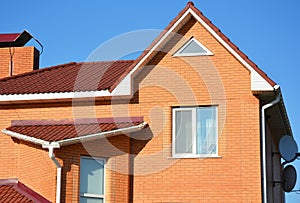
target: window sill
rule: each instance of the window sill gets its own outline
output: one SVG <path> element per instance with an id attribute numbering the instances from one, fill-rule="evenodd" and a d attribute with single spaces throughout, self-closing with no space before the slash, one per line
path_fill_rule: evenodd
<path id="1" fill-rule="evenodd" d="M 197 159 L 195 158 L 202 159 L 210 158 L 208 159 L 213 158 L 213 159 L 216 158 L 222 158 L 222 156 L 216 155 L 196 155 L 198 156 L 194 155 L 181 155 L 183 156 L 178 155 L 176 156 L 168 157 L 168 159 Z"/>

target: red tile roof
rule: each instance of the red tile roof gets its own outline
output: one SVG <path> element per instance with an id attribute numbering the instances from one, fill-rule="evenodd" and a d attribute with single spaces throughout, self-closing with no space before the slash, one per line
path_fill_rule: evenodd
<path id="1" fill-rule="evenodd" d="M 137 60 L 134 61 L 134 64 L 128 68 L 129 69 L 125 72 L 123 74 L 112 86 L 110 90 L 111 91 L 115 88 L 136 65 L 143 59 L 158 42 L 172 27 L 185 13 L 188 9 L 192 9 L 204 22 L 222 38 L 238 55 L 244 60 L 273 87 L 277 84 L 272 80 L 272 79 L 268 77 L 266 73 L 261 70 L 253 61 L 249 59 L 247 55 L 242 52 L 234 43 L 230 41 L 230 39 L 223 34 L 220 29 L 215 26 L 205 15 L 194 6 L 193 2 L 188 2 L 186 6 L 169 24 L 161 33 L 151 44 L 148 48 L 145 49 L 143 53 L 139 56 Z"/>
<path id="2" fill-rule="evenodd" d="M 143 117 L 122 117 L 120 118 L 109 118 L 87 119 L 67 120 L 40 120 L 18 121 L 12 121 L 12 125 L 5 130 L 7 130 L 24 135 L 46 141 L 51 142 L 56 141 L 60 141 L 64 140 L 103 132 L 107 132 L 120 129 L 139 125 L 139 124 L 143 123 Z"/>
<path id="3" fill-rule="evenodd" d="M 122 61 L 93 62 L 83 63 L 71 63 L 55 66 L 34 71 L 6 78 L 0 79 L 0 95 L 17 94 L 49 93 L 88 91 L 106 90 L 110 88 L 121 75 L 127 70 L 129 66 L 133 64 L 132 60 Z"/>
<path id="4" fill-rule="evenodd" d="M 16 33 L 4 34 L 0 34 L 0 47 L 17 47 L 24 46 L 32 37 L 30 33 L 29 34 L 26 30 L 21 33 Z"/>
<path id="5" fill-rule="evenodd" d="M 40 195 L 23 184 L 16 179 L 6 179 L 4 180 L 0 180 L 0 202 L 3 203 L 34 203 L 32 202 L 41 203 L 50 203 L 50 201 L 49 201 Z"/>

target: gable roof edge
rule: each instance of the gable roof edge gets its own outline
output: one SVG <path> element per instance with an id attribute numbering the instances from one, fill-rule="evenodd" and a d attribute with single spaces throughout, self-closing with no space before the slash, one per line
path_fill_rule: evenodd
<path id="1" fill-rule="evenodd" d="M 276 83 L 267 76 L 262 70 L 257 67 L 253 67 L 253 66 L 249 64 L 249 62 L 253 64 L 254 66 L 254 63 L 247 58 L 248 62 L 242 57 L 247 57 L 246 55 L 239 50 L 240 53 L 239 53 L 231 47 L 234 46 L 238 49 L 233 43 L 228 40 L 229 43 L 225 42 L 225 40 L 208 24 L 195 12 L 200 12 L 199 10 L 194 11 L 191 7 L 188 11 L 190 11 L 193 16 L 197 21 L 201 23 L 201 25 L 205 27 L 224 47 L 237 59 L 251 72 L 251 89 L 252 91 L 261 90 L 273 91 L 276 84 Z M 219 31 L 223 36 L 227 38 L 226 36 Z M 212 23 L 209 23 L 213 26 L 217 29 Z M 254 84 L 254 83 L 258 83 L 259 84 Z M 205 16 L 206 20 L 209 20 L 206 18 Z M 196 9 L 195 6 L 194 9 Z"/>
<path id="2" fill-rule="evenodd" d="M 191 14 L 204 28 L 210 32 L 215 39 L 219 42 L 243 65 L 251 72 L 251 91 L 273 91 L 276 83 L 270 78 L 253 62 L 237 47 L 213 24 L 196 8 L 192 2 L 189 2 L 185 8 L 176 16 L 166 28 L 152 43 L 140 56 L 134 63 L 115 83 L 110 89 L 111 92 L 120 87 L 122 83 L 125 78 L 130 77 L 139 67 L 153 52 L 167 37 L 180 23 L 188 14 Z"/>

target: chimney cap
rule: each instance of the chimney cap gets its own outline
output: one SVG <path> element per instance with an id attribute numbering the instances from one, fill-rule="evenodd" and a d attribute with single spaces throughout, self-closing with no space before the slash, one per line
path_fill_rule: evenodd
<path id="1" fill-rule="evenodd" d="M 21 47 L 25 45 L 31 38 L 32 40 L 32 35 L 27 31 L 25 30 L 21 33 L 16 33 L 4 34 L 0 34 L 0 48 L 7 47 Z"/>

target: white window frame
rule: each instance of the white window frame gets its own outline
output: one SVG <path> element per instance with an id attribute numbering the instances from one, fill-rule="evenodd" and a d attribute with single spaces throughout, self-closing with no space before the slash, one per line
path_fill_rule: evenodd
<path id="1" fill-rule="evenodd" d="M 172 55 L 175 57 L 180 56 L 210 56 L 215 55 L 212 52 L 201 43 L 193 37 L 187 41 L 182 47 L 175 52 L 176 53 Z M 195 42 L 197 44 L 203 49 L 207 52 L 205 53 L 179 53 L 182 51 L 192 42 Z"/>
<path id="2" fill-rule="evenodd" d="M 103 175 L 104 179 L 103 180 L 103 195 L 95 194 L 85 193 L 81 193 L 80 188 L 80 184 L 81 184 L 79 180 L 79 201 L 80 203 L 80 198 L 83 197 L 99 199 L 102 199 L 103 201 L 103 203 L 105 203 L 105 194 L 106 178 L 106 166 L 105 168 L 106 163 L 106 159 L 102 158 L 98 158 L 86 156 L 80 156 L 80 167 L 79 176 L 80 178 L 81 166 L 82 166 L 81 163 L 81 159 L 92 159 L 98 161 L 96 160 L 103 161 L 103 171 L 104 169 Z"/>
<path id="3" fill-rule="evenodd" d="M 218 107 L 214 105 L 212 106 L 205 106 L 185 107 L 177 107 L 172 109 L 172 157 L 175 158 L 198 158 L 217 157 L 221 157 L 219 156 L 218 155 Z M 216 130 L 216 147 L 216 153 L 204 154 L 197 154 L 197 126 L 197 119 L 196 121 L 197 115 L 197 108 L 216 108 Z M 193 146 L 192 147 L 192 153 L 176 153 L 176 118 L 175 116 L 177 111 L 192 111 L 192 142 Z"/>

